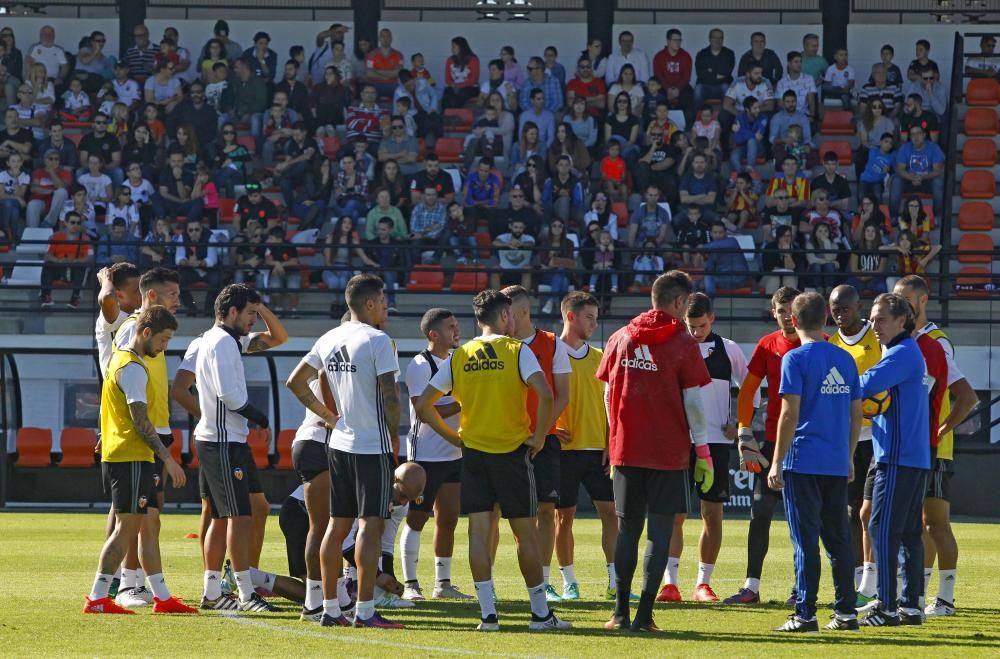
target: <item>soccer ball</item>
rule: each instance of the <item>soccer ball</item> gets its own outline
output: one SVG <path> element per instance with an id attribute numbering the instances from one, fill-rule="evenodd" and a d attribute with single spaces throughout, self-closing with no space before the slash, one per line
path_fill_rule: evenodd
<path id="1" fill-rule="evenodd" d="M 872 395 L 868 398 L 863 400 L 862 407 L 863 418 L 869 419 L 886 413 L 891 405 L 892 400 L 889 392 L 883 392 Z"/>

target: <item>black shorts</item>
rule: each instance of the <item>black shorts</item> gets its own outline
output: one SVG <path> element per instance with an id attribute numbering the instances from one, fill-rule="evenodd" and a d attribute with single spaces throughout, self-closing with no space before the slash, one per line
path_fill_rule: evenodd
<path id="1" fill-rule="evenodd" d="M 251 515 L 250 492 L 251 472 L 256 476 L 256 470 L 249 446 L 244 443 L 223 443 L 203 441 L 198 445 L 200 468 L 199 480 L 205 479 L 203 485 L 209 501 L 213 518 L 225 518 Z M 259 477 L 257 484 L 259 489 Z"/>
<path id="2" fill-rule="evenodd" d="M 502 518 L 513 519 L 535 517 L 537 510 L 537 491 L 535 481 L 534 466 L 528 447 L 523 445 L 508 453 L 488 453 L 467 447 L 463 449 L 461 485 L 461 510 L 467 514 L 490 512 L 499 504 Z"/>
<path id="3" fill-rule="evenodd" d="M 385 453 L 379 454 L 355 454 L 328 447 L 328 461 L 330 476 L 330 516 L 337 518 L 380 517 L 387 520 L 390 516 L 390 508 L 394 479 L 391 455 Z"/>
<path id="4" fill-rule="evenodd" d="M 853 464 L 855 477 L 853 481 L 848 484 L 848 506 L 859 508 L 864 498 L 871 498 L 865 496 L 867 484 L 867 473 L 872 463 L 874 452 L 872 440 L 858 442 L 856 447 Z"/>
<path id="5" fill-rule="evenodd" d="M 876 469 L 876 462 L 873 458 L 870 463 L 867 470 L 864 482 L 864 487 L 863 496 L 864 500 L 872 501 L 873 497 L 874 485 Z"/>
<path id="6" fill-rule="evenodd" d="M 950 484 L 953 474 L 953 464 L 952 460 L 936 458 L 933 462 L 931 470 L 928 475 L 925 497 L 930 498 L 937 498 L 950 502 Z"/>
<path id="7" fill-rule="evenodd" d="M 252 454 L 248 447 L 248 456 L 246 474 L 247 474 L 248 492 L 251 494 L 263 493 L 263 489 L 258 468 Z"/>
<path id="8" fill-rule="evenodd" d="M 614 500 L 614 495 L 611 478 L 605 471 L 604 452 L 600 450 L 564 450 L 560 456 L 560 492 L 557 508 L 569 508 L 576 507 L 578 503 L 580 485 L 584 487 L 592 501 L 610 502 Z"/>
<path id="9" fill-rule="evenodd" d="M 296 578 L 305 578 L 307 572 L 305 558 L 305 549 L 307 534 L 309 530 L 309 520 L 304 502 L 292 497 L 286 497 L 279 514 L 279 526 L 284 536 L 287 556 L 289 575 Z"/>
<path id="10" fill-rule="evenodd" d="M 547 435 L 542 450 L 534 457 L 533 464 L 538 502 L 558 504 L 560 500 L 560 478 L 561 474 L 560 461 L 562 451 L 560 442 L 556 435 Z"/>
<path id="11" fill-rule="evenodd" d="M 146 514 L 153 486 L 153 462 L 130 461 L 128 462 L 101 462 L 102 474 L 105 489 L 111 496 L 113 510 L 117 513 L 128 514 Z"/>
<path id="12" fill-rule="evenodd" d="M 327 445 L 310 439 L 303 439 L 292 443 L 292 464 L 294 469 L 303 483 L 307 483 L 320 474 L 329 470 L 327 451 Z"/>
<path id="13" fill-rule="evenodd" d="M 613 468 L 613 484 L 616 513 L 622 519 L 646 518 L 647 513 L 654 514 L 671 515 L 679 513 L 688 513 L 690 509 L 691 482 L 688 470 L 670 471 L 637 467 L 622 466 Z"/>
<path id="14" fill-rule="evenodd" d="M 437 493 L 442 485 L 446 484 L 461 483 L 462 465 L 462 459 L 447 461 L 416 461 L 424 469 L 426 476 L 426 482 L 423 492 L 423 498 L 420 504 L 410 502 L 410 510 L 432 513 Z"/>
<path id="15" fill-rule="evenodd" d="M 710 502 L 725 503 L 729 501 L 729 483 L 730 445 L 718 443 L 708 443 L 713 464 L 714 478 L 712 486 L 708 492 L 703 492 L 699 483 L 695 482 L 694 477 L 695 462 L 697 457 L 693 445 L 691 449 L 690 468 L 691 483 L 700 500 Z"/>
<path id="16" fill-rule="evenodd" d="M 155 508 L 159 508 L 159 499 L 158 495 L 164 491 L 164 462 L 158 456 L 154 455 L 153 486 L 150 492 L 149 501 L 149 505 Z M 159 438 L 165 447 L 169 448 L 173 443 L 174 439 L 172 434 L 158 434 Z"/>

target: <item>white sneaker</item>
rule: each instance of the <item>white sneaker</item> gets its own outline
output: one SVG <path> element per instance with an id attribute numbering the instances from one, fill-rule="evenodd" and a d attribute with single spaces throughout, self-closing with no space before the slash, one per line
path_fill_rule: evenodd
<path id="1" fill-rule="evenodd" d="M 420 585 L 416 583 L 413 585 L 405 585 L 402 599 L 409 601 L 422 601 L 426 599 L 422 592 Z"/>
<path id="2" fill-rule="evenodd" d="M 866 614 L 870 611 L 879 607 L 880 605 L 880 601 L 877 597 L 862 606 L 857 607 L 857 612 L 859 616 Z"/>
<path id="3" fill-rule="evenodd" d="M 482 621 L 477 626 L 477 631 L 488 632 L 500 632 L 500 626 L 496 614 L 492 614 L 486 618 L 480 620 Z"/>
<path id="4" fill-rule="evenodd" d="M 956 610 L 953 603 L 949 603 L 942 599 L 936 597 L 935 601 L 927 605 L 924 612 L 927 617 L 938 616 L 955 616 Z"/>
<path id="5" fill-rule="evenodd" d="M 375 608 L 392 609 L 396 609 L 411 608 L 415 606 L 414 602 L 400 598 L 394 594 L 386 592 L 379 598 L 375 600 Z"/>
<path id="6" fill-rule="evenodd" d="M 463 593 L 457 589 L 454 585 L 449 582 L 445 585 L 438 584 L 432 591 L 432 599 L 443 599 L 466 600 L 474 599 L 473 596 Z"/>
<path id="7" fill-rule="evenodd" d="M 139 588 L 129 588 L 120 591 L 115 599 L 115 603 L 125 608 L 138 608 L 148 606 L 151 602 L 151 593 L 143 587 Z M 149 599 L 145 598 L 146 593 L 150 595 Z"/>
<path id="8" fill-rule="evenodd" d="M 532 619 L 528 626 L 529 631 L 559 631 L 572 629 L 571 623 L 560 619 L 550 610 L 549 614 L 546 618 L 538 619 L 532 613 Z"/>

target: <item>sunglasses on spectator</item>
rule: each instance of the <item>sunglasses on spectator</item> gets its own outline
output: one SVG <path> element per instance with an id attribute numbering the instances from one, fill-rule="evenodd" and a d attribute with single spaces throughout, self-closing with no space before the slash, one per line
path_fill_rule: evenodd
<path id="1" fill-rule="evenodd" d="M 401 125 L 393 125 L 390 127 L 394 130 L 401 130 L 405 128 L 405 126 Z"/>
<path id="2" fill-rule="evenodd" d="M 934 80 L 934 76 L 933 75 L 931 76 L 924 76 L 921 78 L 925 81 L 932 81 Z"/>
<path id="3" fill-rule="evenodd" d="M 598 196 L 594 198 L 594 201 L 601 201 L 605 202 L 607 201 L 607 197 L 603 196 Z"/>
<path id="4" fill-rule="evenodd" d="M 94 125 L 107 125 L 107 122 L 105 121 L 96 121 L 95 120 Z"/>
<path id="5" fill-rule="evenodd" d="M 774 199 L 779 200 L 785 200 L 789 199 L 789 195 L 776 195 L 775 194 Z"/>
<path id="6" fill-rule="evenodd" d="M 69 225 L 79 225 L 82 223 L 78 220 L 74 221 L 67 221 L 66 224 Z"/>
<path id="7" fill-rule="evenodd" d="M 93 39 L 92 41 L 95 43 L 106 43 L 106 39 Z"/>
<path id="8" fill-rule="evenodd" d="M 223 133 L 225 135 L 234 135 L 237 133 L 233 130 L 224 130 Z"/>
<path id="9" fill-rule="evenodd" d="M 187 233 L 192 234 L 201 233 L 203 229 L 199 228 L 193 228 L 187 230 Z"/>
<path id="10" fill-rule="evenodd" d="M 46 157 L 46 160 L 50 160 L 59 161 L 60 159 L 60 157 L 56 155 L 52 155 L 54 156 L 50 156 Z"/>
<path id="11" fill-rule="evenodd" d="M 536 165 L 533 163 L 528 163 L 527 166 L 527 168 L 536 168 Z"/>

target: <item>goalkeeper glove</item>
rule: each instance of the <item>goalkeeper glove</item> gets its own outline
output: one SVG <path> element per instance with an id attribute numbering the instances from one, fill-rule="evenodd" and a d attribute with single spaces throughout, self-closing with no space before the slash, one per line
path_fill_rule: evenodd
<path id="1" fill-rule="evenodd" d="M 769 460 L 762 454 L 759 444 L 755 438 L 752 429 L 747 427 L 740 427 L 738 433 L 738 445 L 740 456 L 740 469 L 748 472 L 757 474 L 768 468 L 770 464 Z"/>
<path id="2" fill-rule="evenodd" d="M 710 491 L 714 483 L 714 466 L 710 451 L 708 444 L 695 445 L 696 460 L 694 471 L 694 481 L 701 484 L 700 488 L 702 493 L 706 493 Z"/>

